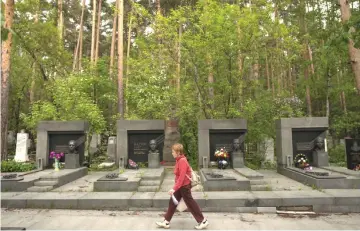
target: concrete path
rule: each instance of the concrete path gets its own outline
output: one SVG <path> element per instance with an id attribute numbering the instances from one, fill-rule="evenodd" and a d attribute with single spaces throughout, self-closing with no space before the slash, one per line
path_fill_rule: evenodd
<path id="1" fill-rule="evenodd" d="M 1 222 L 1 227 L 24 227 L 28 230 L 152 230 L 157 229 L 154 223 L 159 220 L 162 220 L 162 213 L 158 212 L 133 212 L 82 210 L 6 210 L 2 209 Z M 209 230 L 294 230 L 358 230 L 359 226 L 360 214 L 338 215 L 327 215 L 310 217 L 308 216 L 282 216 L 275 214 L 260 214 L 218 213 L 204 213 L 210 223 Z M 190 213 L 176 213 L 171 223 L 171 229 L 180 230 L 185 230 L 192 229 L 196 223 Z"/>

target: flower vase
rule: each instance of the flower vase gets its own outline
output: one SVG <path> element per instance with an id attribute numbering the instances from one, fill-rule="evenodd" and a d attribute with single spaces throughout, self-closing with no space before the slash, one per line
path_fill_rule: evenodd
<path id="1" fill-rule="evenodd" d="M 59 167 L 59 160 L 55 158 L 55 171 L 59 171 L 60 170 Z"/>

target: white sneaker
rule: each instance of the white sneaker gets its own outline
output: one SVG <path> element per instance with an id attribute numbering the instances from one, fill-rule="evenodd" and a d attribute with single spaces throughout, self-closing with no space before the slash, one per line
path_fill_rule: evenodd
<path id="1" fill-rule="evenodd" d="M 201 222 L 197 225 L 196 224 L 195 229 L 200 230 L 205 229 L 209 224 L 209 223 L 206 218 L 205 220 Z"/>
<path id="2" fill-rule="evenodd" d="M 164 228 L 166 229 L 170 228 L 170 223 L 168 221 L 164 220 L 165 221 L 157 222 L 156 221 L 156 225 L 160 228 Z"/>

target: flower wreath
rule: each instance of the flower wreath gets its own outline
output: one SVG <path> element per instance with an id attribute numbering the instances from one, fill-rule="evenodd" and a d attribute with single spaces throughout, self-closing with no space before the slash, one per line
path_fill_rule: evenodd
<path id="1" fill-rule="evenodd" d="M 301 153 L 296 155 L 294 161 L 295 167 L 296 167 L 304 169 L 305 168 L 309 168 L 310 166 L 308 162 L 308 160 L 306 156 L 307 155 L 305 155 Z"/>
<path id="2" fill-rule="evenodd" d="M 219 149 L 221 150 L 216 150 L 214 154 L 214 155 L 217 159 L 220 158 L 227 158 L 229 157 L 229 153 L 227 152 L 225 147 L 223 148 Z"/>

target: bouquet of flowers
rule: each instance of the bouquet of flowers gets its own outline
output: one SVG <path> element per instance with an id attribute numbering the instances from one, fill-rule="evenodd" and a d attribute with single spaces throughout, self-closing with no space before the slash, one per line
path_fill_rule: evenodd
<path id="1" fill-rule="evenodd" d="M 358 164 L 358 166 L 357 164 L 353 170 L 356 171 L 360 171 L 360 164 Z"/>
<path id="2" fill-rule="evenodd" d="M 225 148 L 226 147 L 219 149 L 221 150 L 216 150 L 214 155 L 217 159 L 221 159 L 225 158 L 225 159 L 229 157 L 229 155 Z"/>
<path id="3" fill-rule="evenodd" d="M 64 153 L 56 153 L 53 151 L 51 151 L 49 157 L 53 159 L 54 159 L 55 171 L 59 171 L 60 167 L 59 160 L 60 162 L 60 160 L 64 155 Z"/>
<path id="4" fill-rule="evenodd" d="M 219 149 L 221 150 L 216 150 L 214 155 L 217 160 L 218 168 L 221 169 L 225 169 L 228 165 L 229 164 L 227 160 L 227 159 L 229 156 L 228 152 L 226 151 L 225 147 L 223 148 Z"/>
<path id="5" fill-rule="evenodd" d="M 311 166 L 309 165 L 308 160 L 306 156 L 306 155 L 300 153 L 295 156 L 295 161 L 294 159 L 295 165 L 296 167 L 308 170 L 311 170 Z"/>

